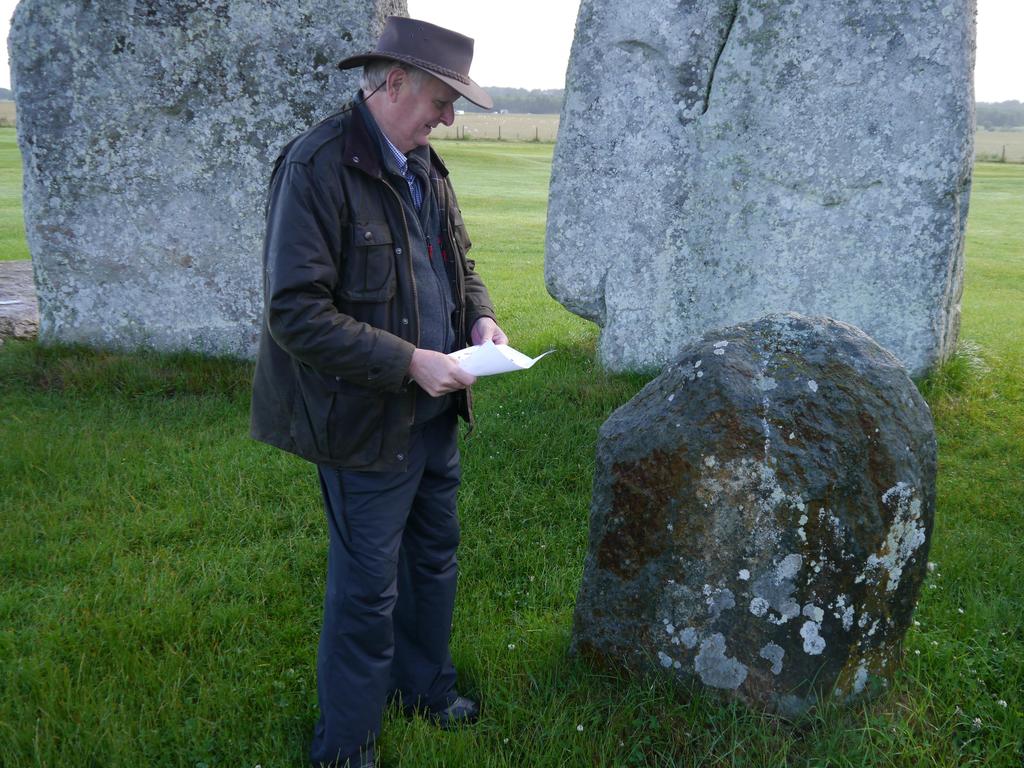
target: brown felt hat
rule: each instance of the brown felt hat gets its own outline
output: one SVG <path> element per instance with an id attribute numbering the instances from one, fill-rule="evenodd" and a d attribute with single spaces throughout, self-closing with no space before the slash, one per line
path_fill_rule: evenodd
<path id="1" fill-rule="evenodd" d="M 374 60 L 393 60 L 414 66 L 428 72 L 450 86 L 467 99 L 485 109 L 492 109 L 493 102 L 489 95 L 468 76 L 473 55 L 474 39 L 453 31 L 422 21 L 404 17 L 393 16 L 388 18 L 375 50 L 346 58 L 338 64 L 339 69 L 355 68 Z"/>

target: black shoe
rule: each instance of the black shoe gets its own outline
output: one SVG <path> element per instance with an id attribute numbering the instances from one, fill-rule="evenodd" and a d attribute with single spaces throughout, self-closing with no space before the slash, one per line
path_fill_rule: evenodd
<path id="1" fill-rule="evenodd" d="M 369 754 L 365 753 L 357 758 L 352 758 L 348 761 L 349 762 L 342 764 L 351 768 L 377 768 L 378 764 L 375 759 L 374 753 L 371 751 Z"/>
<path id="2" fill-rule="evenodd" d="M 477 702 L 463 696 L 458 696 L 449 706 L 442 710 L 431 710 L 426 714 L 441 730 L 450 730 L 475 723 L 478 719 L 480 711 Z"/>
<path id="3" fill-rule="evenodd" d="M 311 762 L 311 768 L 379 768 L 379 764 L 375 761 L 375 752 L 372 746 L 369 750 L 362 751 L 357 755 L 352 757 L 340 760 L 334 760 L 329 763 L 319 762 Z"/>

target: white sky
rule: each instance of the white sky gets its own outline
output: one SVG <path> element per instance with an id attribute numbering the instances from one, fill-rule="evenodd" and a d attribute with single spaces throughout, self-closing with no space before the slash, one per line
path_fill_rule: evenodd
<path id="1" fill-rule="evenodd" d="M 464 0 L 407 0 L 411 16 L 454 29 L 475 38 L 475 56 L 471 75 L 480 85 L 534 88 L 559 88 L 563 86 L 579 0 L 517 0 L 513 3 L 476 2 Z M 1024 0 L 978 0 L 978 45 L 975 79 L 977 101 L 1024 100 L 1024 46 L 1021 42 L 1021 32 L 1024 28 Z M 6 44 L 10 22 L 17 0 L 0 0 L 0 87 L 10 88 L 10 79 Z"/>

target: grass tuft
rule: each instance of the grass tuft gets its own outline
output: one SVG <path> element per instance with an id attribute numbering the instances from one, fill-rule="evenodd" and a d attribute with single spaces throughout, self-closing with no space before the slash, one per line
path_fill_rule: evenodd
<path id="1" fill-rule="evenodd" d="M 925 398 L 931 402 L 954 400 L 967 394 L 972 388 L 980 385 L 984 377 L 993 369 L 984 359 L 982 350 L 979 344 L 969 339 L 961 339 L 953 356 L 930 372 L 918 382 L 918 389 Z"/>

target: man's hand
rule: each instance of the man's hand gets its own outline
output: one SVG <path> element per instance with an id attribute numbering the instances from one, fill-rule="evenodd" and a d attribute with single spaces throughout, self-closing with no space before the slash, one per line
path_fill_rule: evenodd
<path id="1" fill-rule="evenodd" d="M 489 340 L 496 344 L 508 344 L 508 339 L 506 335 L 491 317 L 480 317 L 474 324 L 471 330 L 471 340 L 473 345 L 480 345 Z"/>
<path id="2" fill-rule="evenodd" d="M 462 369 L 453 359 L 439 352 L 417 348 L 413 353 L 408 373 L 409 377 L 431 396 L 436 397 L 459 390 L 465 389 L 475 383 L 476 377 Z"/>

